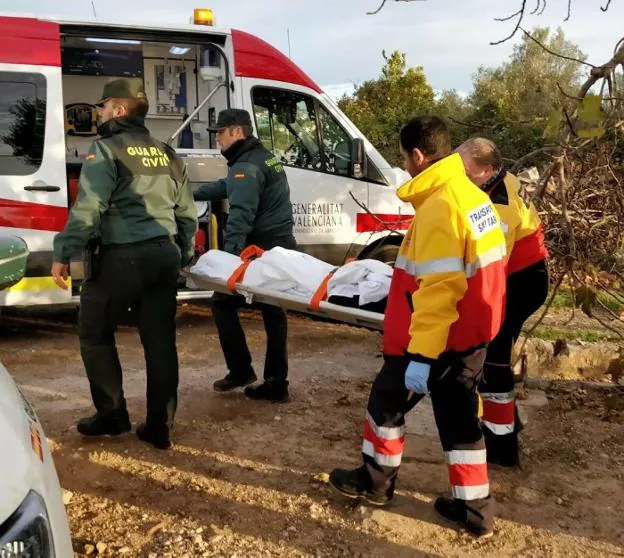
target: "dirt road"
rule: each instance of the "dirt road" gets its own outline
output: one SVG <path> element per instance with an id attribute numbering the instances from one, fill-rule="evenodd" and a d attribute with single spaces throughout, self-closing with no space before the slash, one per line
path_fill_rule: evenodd
<path id="1" fill-rule="evenodd" d="M 0 324 L 0 357 L 38 411 L 51 444 L 62 486 L 67 490 L 68 510 L 77 555 L 157 557 L 356 556 L 394 557 L 483 556 L 624 556 L 622 517 L 624 497 L 624 419 L 614 410 L 606 417 L 603 396 L 559 384 L 551 393 L 532 392 L 523 409 L 529 419 L 524 435 L 523 471 L 491 470 L 492 487 L 500 506 L 495 538 L 479 542 L 441 523 L 432 513 L 431 500 L 448 489 L 446 471 L 427 401 L 409 417 L 409 430 L 397 501 L 385 510 L 357 506 L 333 493 L 319 475 L 336 466 L 358 465 L 361 426 L 370 384 L 380 365 L 379 334 L 294 316 L 290 321 L 291 404 L 249 403 L 241 393 L 214 394 L 210 384 L 226 372 L 209 310 L 198 306 L 182 307 L 179 318 L 179 345 L 181 369 L 180 403 L 173 450 L 165 453 L 145 446 L 132 433 L 116 439 L 85 440 L 75 432 L 75 422 L 92 411 L 72 315 L 1 319 Z M 117 336 L 125 372 L 125 388 L 133 424 L 143 419 L 145 386 L 143 357 L 136 330 L 124 326 Z M 247 313 L 243 321 L 260 372 L 264 339 L 261 321 L 256 313 Z"/>

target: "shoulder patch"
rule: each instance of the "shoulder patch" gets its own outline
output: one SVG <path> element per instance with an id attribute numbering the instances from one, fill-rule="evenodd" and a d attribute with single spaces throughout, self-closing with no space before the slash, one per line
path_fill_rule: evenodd
<path id="1" fill-rule="evenodd" d="M 91 153 L 86 156 L 86 160 L 90 161 L 95 159 L 96 158 L 95 154 Z"/>
<path id="2" fill-rule="evenodd" d="M 471 227 L 474 238 L 479 238 L 488 232 L 496 228 L 501 226 L 497 215 L 492 204 L 487 202 L 468 212 L 466 215 Z"/>
<path id="3" fill-rule="evenodd" d="M 236 174 L 235 172 L 234 178 L 238 179 L 242 179 L 246 178 L 246 174 L 242 172 L 237 172 Z"/>

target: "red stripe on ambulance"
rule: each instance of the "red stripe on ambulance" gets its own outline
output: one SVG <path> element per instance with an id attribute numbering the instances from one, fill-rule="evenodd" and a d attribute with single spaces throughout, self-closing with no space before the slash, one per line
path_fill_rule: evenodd
<path id="1" fill-rule="evenodd" d="M 63 230 L 68 218 L 68 209 L 64 207 L 41 204 L 4 199 L 0 199 L 0 227 L 5 227 L 25 229 L 47 231 L 59 232 Z"/>
<path id="2" fill-rule="evenodd" d="M 57 23 L 45 22 L 32 18 L 0 17 L 0 63 L 52 66 L 61 67 L 60 28 Z"/>
<path id="3" fill-rule="evenodd" d="M 320 87 L 304 72 L 287 57 L 269 44 L 255 36 L 232 28 L 231 34 L 234 48 L 235 75 L 242 77 L 280 81 L 307 87 L 319 93 L 323 93 Z"/>
<path id="4" fill-rule="evenodd" d="M 356 216 L 356 232 L 378 232 L 386 230 L 408 230 L 410 224 L 414 215 L 387 214 L 371 213 L 358 213 Z"/>

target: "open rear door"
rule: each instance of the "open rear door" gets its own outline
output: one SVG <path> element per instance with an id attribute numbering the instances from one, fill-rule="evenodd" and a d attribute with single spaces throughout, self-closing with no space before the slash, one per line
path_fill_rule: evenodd
<path id="1" fill-rule="evenodd" d="M 59 24 L 26 18 L 0 17 L 0 235 L 18 236 L 26 241 L 30 253 L 24 279 L 0 295 L 0 305 L 45 304 L 69 302 L 72 290 L 62 291 L 56 287 L 50 276 L 54 235 L 63 229 L 67 218 L 68 204 L 65 157 L 64 120 L 61 77 L 61 53 Z"/>

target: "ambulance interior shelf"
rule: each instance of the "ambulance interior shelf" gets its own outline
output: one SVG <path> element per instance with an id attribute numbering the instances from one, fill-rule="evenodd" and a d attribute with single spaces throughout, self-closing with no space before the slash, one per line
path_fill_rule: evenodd
<path id="1" fill-rule="evenodd" d="M 202 36 L 202 44 L 182 44 L 169 42 L 164 34 L 161 40 L 136 40 L 129 35 L 99 36 L 97 29 L 66 28 L 62 38 L 62 77 L 67 151 L 69 158 L 85 155 L 97 132 L 97 110 L 93 103 L 100 97 L 104 84 L 114 79 L 123 78 L 142 81 L 151 107 L 145 121 L 152 134 L 165 143 L 176 134 L 175 148 L 213 149 L 217 147 L 214 135 L 207 130 L 216 118 L 218 111 L 229 106 L 229 89 L 221 85 L 227 82 L 229 71 L 227 60 L 222 56 L 219 35 Z"/>
<path id="2" fill-rule="evenodd" d="M 277 247 L 265 252 L 253 246 L 245 249 L 240 258 L 219 250 L 211 250 L 202 256 L 187 274 L 187 287 L 234 295 L 241 294 L 250 302 L 264 303 L 290 310 L 298 311 L 372 329 L 381 329 L 392 273 L 392 267 L 376 260 L 362 260 L 349 262 L 338 268 L 304 253 Z"/>

